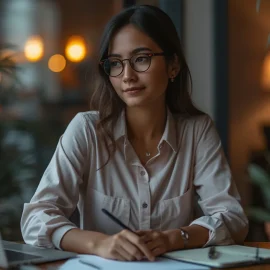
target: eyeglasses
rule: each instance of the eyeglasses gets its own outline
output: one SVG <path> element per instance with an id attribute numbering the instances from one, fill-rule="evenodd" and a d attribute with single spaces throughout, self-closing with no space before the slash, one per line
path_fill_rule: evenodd
<path id="1" fill-rule="evenodd" d="M 131 68 L 137 72 L 145 72 L 150 68 L 151 64 L 151 60 L 153 56 L 163 56 L 166 54 L 163 52 L 159 53 L 151 53 L 137 54 L 128 59 L 123 59 L 123 60 L 116 58 L 110 58 L 102 60 L 100 63 L 103 67 L 104 70 L 106 74 L 112 77 L 116 77 L 120 75 L 123 72 L 124 68 L 124 61 L 128 60 L 131 67 Z"/>

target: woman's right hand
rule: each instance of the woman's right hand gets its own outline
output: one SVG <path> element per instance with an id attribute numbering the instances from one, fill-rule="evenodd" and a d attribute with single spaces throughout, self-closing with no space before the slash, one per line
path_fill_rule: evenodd
<path id="1" fill-rule="evenodd" d="M 123 230 L 116 234 L 99 240 L 96 244 L 95 251 L 96 255 L 104 258 L 117 260 L 124 261 L 128 261 L 141 260 L 145 257 L 152 262 L 155 258 L 149 249 L 139 236 L 134 233 L 127 230 Z"/>

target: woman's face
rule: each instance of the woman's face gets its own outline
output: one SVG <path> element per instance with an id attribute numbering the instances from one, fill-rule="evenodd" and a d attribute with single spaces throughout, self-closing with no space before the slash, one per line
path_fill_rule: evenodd
<path id="1" fill-rule="evenodd" d="M 137 107 L 153 105 L 158 106 L 165 104 L 165 94 L 169 79 L 172 75 L 170 66 L 166 64 L 165 57 L 163 56 L 153 56 L 151 60 L 151 64 L 148 70 L 144 72 L 137 72 L 131 68 L 129 61 L 124 61 L 124 70 L 118 77 L 110 77 L 110 80 L 119 97 L 125 102 L 128 107 Z M 128 59 L 135 55 L 138 56 L 143 56 L 147 53 L 162 53 L 161 49 L 152 39 L 132 25 L 127 25 L 114 35 L 109 48 L 108 58 L 115 64 L 114 59 Z M 143 57 L 137 59 L 137 64 L 143 63 L 144 59 Z"/>

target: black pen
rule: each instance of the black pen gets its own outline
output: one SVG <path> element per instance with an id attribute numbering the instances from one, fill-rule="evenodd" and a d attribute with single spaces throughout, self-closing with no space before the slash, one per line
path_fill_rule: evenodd
<path id="1" fill-rule="evenodd" d="M 102 208 L 102 212 L 105 214 L 120 226 L 124 229 L 125 229 L 134 233 L 136 233 L 124 224 L 117 218 L 111 214 L 111 213 L 106 210 L 107 209 Z"/>

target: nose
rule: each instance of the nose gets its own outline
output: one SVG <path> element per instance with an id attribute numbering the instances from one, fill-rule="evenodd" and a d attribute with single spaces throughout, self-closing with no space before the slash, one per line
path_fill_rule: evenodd
<path id="1" fill-rule="evenodd" d="M 129 60 L 127 58 L 124 63 L 124 60 L 123 62 L 124 66 L 123 67 L 123 81 L 125 82 L 129 82 L 131 80 L 135 80 L 136 78 L 136 71 L 132 68 Z"/>

